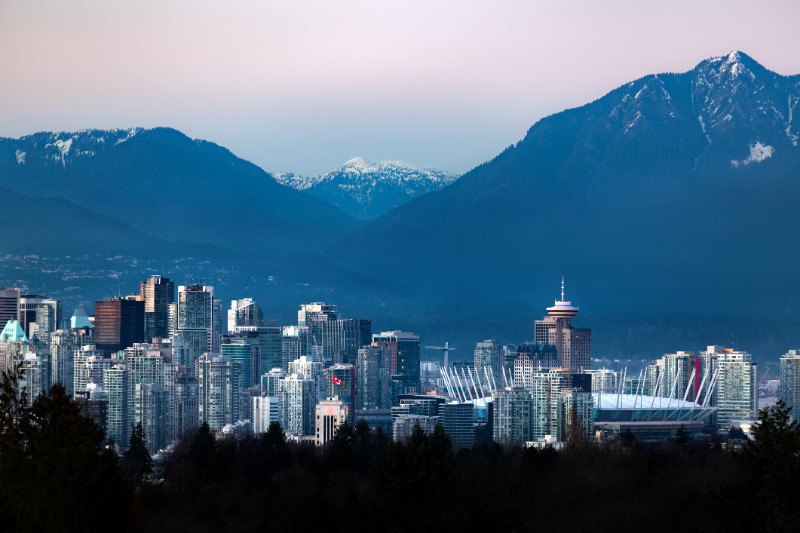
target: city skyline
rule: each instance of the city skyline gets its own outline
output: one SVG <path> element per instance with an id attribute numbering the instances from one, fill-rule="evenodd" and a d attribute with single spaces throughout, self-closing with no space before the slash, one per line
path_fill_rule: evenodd
<path id="1" fill-rule="evenodd" d="M 793 53 L 800 45 L 794 22 L 800 17 L 800 5 L 776 0 L 762 6 L 763 17 L 748 16 L 751 7 L 743 2 L 680 2 L 662 6 L 618 0 L 612 3 L 441 2 L 435 3 L 302 2 L 168 3 L 94 2 L 67 5 L 46 1 L 6 4 L 0 10 L 0 45 L 9 52 L 2 61 L 6 76 L 0 81 L 2 136 L 16 137 L 40 131 L 72 131 L 85 128 L 174 127 L 193 137 L 214 141 L 269 171 L 287 171 L 310 175 L 323 173 L 358 155 L 368 160 L 405 160 L 419 167 L 433 167 L 463 174 L 522 138 L 526 130 L 540 118 L 582 104 L 626 82 L 653 73 L 687 71 L 706 58 L 741 50 L 783 76 L 800 72 L 800 59 Z"/>

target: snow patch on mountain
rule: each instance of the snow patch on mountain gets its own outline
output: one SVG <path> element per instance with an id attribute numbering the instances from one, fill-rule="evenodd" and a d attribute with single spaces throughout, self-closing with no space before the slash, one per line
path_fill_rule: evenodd
<path id="1" fill-rule="evenodd" d="M 17 148 L 15 152 L 16 160 L 17 164 L 25 165 L 26 159 L 26 152 L 18 149 Z"/>
<path id="2" fill-rule="evenodd" d="M 749 157 L 741 161 L 731 160 L 731 164 L 734 168 L 738 168 L 740 165 L 745 166 L 751 163 L 760 163 L 773 155 L 774 149 L 772 146 L 764 145 L 759 140 L 749 145 L 750 153 Z"/>

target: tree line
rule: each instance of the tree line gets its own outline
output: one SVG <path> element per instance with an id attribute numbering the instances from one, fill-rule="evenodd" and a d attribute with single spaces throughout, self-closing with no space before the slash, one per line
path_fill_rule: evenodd
<path id="1" fill-rule="evenodd" d="M 218 439 L 206 424 L 186 435 L 155 467 L 145 447 L 141 426 L 134 428 L 128 452 L 120 457 L 104 438 L 102 431 L 58 384 L 29 404 L 16 373 L 4 373 L 0 390 L 0 531 L 291 531 L 317 529 L 359 531 L 377 527 L 384 531 L 433 530 L 525 531 L 530 530 L 600 531 L 638 529 L 645 531 L 792 530 L 800 518 L 798 481 L 800 477 L 800 429 L 783 403 L 762 412 L 752 438 L 738 451 L 725 450 L 723 440 L 697 441 L 684 432 L 658 450 L 641 445 L 631 434 L 599 446 L 581 438 L 570 438 L 564 450 L 508 448 L 484 440 L 469 448 L 456 449 L 440 425 L 427 436 L 418 426 L 405 442 L 394 442 L 381 431 L 371 431 L 365 421 L 343 426 L 326 447 L 287 442 L 279 423 L 273 423 L 264 434 L 241 439 Z"/>

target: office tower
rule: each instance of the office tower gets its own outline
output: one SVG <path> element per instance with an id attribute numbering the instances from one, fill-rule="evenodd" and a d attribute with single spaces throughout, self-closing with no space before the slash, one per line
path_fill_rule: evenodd
<path id="1" fill-rule="evenodd" d="M 555 301 L 554 306 L 547 308 L 548 315 L 541 320 L 535 320 L 535 343 L 556 345 L 559 367 L 569 368 L 572 372 L 591 369 L 591 329 L 572 328 L 571 322 L 580 309 L 572 306 L 570 301 L 565 301 L 564 290 L 564 281 L 562 277 L 561 294 L 561 299 Z"/>
<path id="2" fill-rule="evenodd" d="M 288 363 L 301 357 L 309 355 L 308 348 L 308 338 L 309 336 L 307 327 L 292 326 L 282 327 L 282 332 L 281 341 L 282 345 L 281 368 L 288 371 Z"/>
<path id="3" fill-rule="evenodd" d="M 321 331 L 323 360 L 325 364 L 338 363 L 354 364 L 357 357 L 357 350 L 362 347 L 371 343 L 371 321 L 363 319 L 338 319 L 318 322 Z"/>
<path id="4" fill-rule="evenodd" d="M 259 384 L 261 365 L 261 354 L 259 345 L 250 344 L 246 339 L 233 337 L 235 338 L 228 338 L 220 347 L 221 354 L 230 358 L 230 360 L 241 364 L 242 374 L 242 388 L 246 389 Z"/>
<path id="5" fill-rule="evenodd" d="M 281 328 L 278 326 L 239 326 L 237 333 L 229 333 L 222 336 L 221 344 L 227 344 L 241 342 L 246 342 L 259 348 L 259 354 L 260 366 L 255 369 L 254 380 L 260 375 L 268 372 L 272 369 L 281 367 L 283 354 Z"/>
<path id="6" fill-rule="evenodd" d="M 190 374 L 194 372 L 194 366 L 190 356 L 191 349 L 185 337 L 181 334 L 175 334 L 166 339 L 161 339 L 161 344 L 168 344 L 171 346 L 172 356 L 172 362 L 174 365 L 182 367 L 182 369 Z"/>
<path id="7" fill-rule="evenodd" d="M 0 372 L 10 370 L 14 363 L 20 360 L 29 350 L 30 344 L 29 340 L 23 331 L 17 320 L 11 320 L 6 323 L 0 335 Z"/>
<path id="8" fill-rule="evenodd" d="M 557 346 L 550 344 L 537 344 L 525 343 L 517 346 L 514 352 L 516 358 L 510 361 L 509 369 L 513 368 L 513 362 L 521 355 L 526 355 L 530 360 L 533 367 L 537 369 L 560 368 L 557 352 Z"/>
<path id="9" fill-rule="evenodd" d="M 197 428 L 199 426 L 198 419 L 198 402 L 199 388 L 197 379 L 187 374 L 182 374 L 175 378 L 175 410 L 173 418 L 174 419 L 175 439 L 181 439 L 188 430 Z"/>
<path id="10" fill-rule="evenodd" d="M 579 433 L 590 439 L 594 433 L 593 413 L 594 403 L 591 391 L 586 391 L 576 388 L 566 388 L 561 390 L 558 403 L 558 421 L 556 434 L 560 442 L 567 441 L 572 431 Z"/>
<path id="11" fill-rule="evenodd" d="M 144 305 L 144 342 L 151 342 L 153 338 L 164 338 L 168 336 L 168 318 L 169 306 L 175 301 L 174 283 L 167 278 L 159 275 L 153 275 L 141 284 L 140 295 Z"/>
<path id="12" fill-rule="evenodd" d="M 358 411 L 380 409 L 389 409 L 391 405 L 391 381 L 390 377 L 391 353 L 389 349 L 378 346 L 366 346 L 358 350 L 356 370 L 356 406 Z"/>
<path id="13" fill-rule="evenodd" d="M 133 426 L 141 423 L 145 439 L 145 444 L 150 454 L 154 455 L 167 447 L 170 442 L 169 434 L 170 422 L 169 424 L 170 412 L 169 392 L 159 385 L 151 383 L 136 383 L 133 388 Z"/>
<path id="14" fill-rule="evenodd" d="M 329 331 L 328 322 L 332 322 L 339 319 L 339 315 L 335 308 L 335 305 L 330 305 L 323 302 L 316 302 L 314 303 L 301 305 L 298 314 L 298 327 L 308 327 L 308 336 L 307 338 L 308 346 L 307 350 L 310 356 L 316 360 L 325 363 L 332 362 L 332 347 L 326 342 L 325 333 Z"/>
<path id="15" fill-rule="evenodd" d="M 302 374 L 291 374 L 281 382 L 281 423 L 284 429 L 285 433 L 295 435 L 314 435 L 315 393 L 315 383 L 313 379 L 308 379 Z"/>
<path id="16" fill-rule="evenodd" d="M 326 384 L 323 379 L 323 367 L 322 363 L 312 360 L 310 357 L 304 356 L 289 363 L 288 374 L 302 374 L 306 379 L 310 379 L 314 381 L 314 400 L 315 404 L 325 398 Z"/>
<path id="17" fill-rule="evenodd" d="M 253 422 L 253 432 L 257 435 L 267 432 L 272 422 L 280 422 L 280 397 L 276 395 L 268 395 L 263 393 L 252 398 L 252 414 L 250 418 Z"/>
<path id="18" fill-rule="evenodd" d="M 112 360 L 103 357 L 96 349 L 95 345 L 85 345 L 80 347 L 75 347 L 73 353 L 73 389 L 74 393 L 83 392 L 87 390 L 87 385 L 91 383 L 98 384 L 103 384 L 103 374 L 112 364 Z"/>
<path id="19" fill-rule="evenodd" d="M 351 364 L 336 364 L 324 370 L 325 397 L 336 397 L 347 405 L 349 412 L 353 412 L 355 408 L 354 400 L 356 385 L 356 379 L 355 366 Z M 351 424 L 354 421 L 350 420 Z"/>
<path id="20" fill-rule="evenodd" d="M 35 313 L 35 334 L 38 340 L 45 346 L 49 346 L 50 342 L 50 338 L 60 327 L 62 320 L 62 304 L 57 300 L 46 298 L 37 306 Z"/>
<path id="21" fill-rule="evenodd" d="M 506 387 L 493 392 L 494 419 L 493 424 L 493 440 L 503 445 L 522 445 L 526 442 L 534 440 L 534 403 L 529 391 L 521 387 Z"/>
<path id="22" fill-rule="evenodd" d="M 474 406 L 472 403 L 450 402 L 439 404 L 438 409 L 439 423 L 450 437 L 456 447 L 464 447 L 471 448 L 475 441 L 475 421 Z"/>
<path id="23" fill-rule="evenodd" d="M 240 328 L 247 327 L 258 327 L 264 325 L 264 316 L 257 303 L 250 298 L 236 300 L 232 300 L 230 309 L 227 314 L 227 330 L 229 334 L 241 332 Z"/>
<path id="24" fill-rule="evenodd" d="M 532 387 L 532 378 L 535 368 L 532 360 L 526 353 L 522 353 L 514 360 L 513 373 L 513 382 L 516 386 L 520 386 L 529 389 Z"/>
<path id="25" fill-rule="evenodd" d="M 129 382 L 128 407 L 131 425 L 135 425 L 142 419 L 136 419 L 135 416 L 145 416 L 136 412 L 136 385 L 157 385 L 160 389 L 152 394 L 164 394 L 159 397 L 159 402 L 165 402 L 164 412 L 158 412 L 160 423 L 163 427 L 167 440 L 172 441 L 178 437 L 172 415 L 175 413 L 175 390 L 176 368 L 172 361 L 172 354 L 170 344 L 137 343 L 125 350 L 125 363 L 130 371 Z M 150 395 L 152 391 L 148 391 L 141 393 Z M 147 402 L 151 398 L 146 396 Z"/>
<path id="26" fill-rule="evenodd" d="M 719 431 L 727 431 L 731 428 L 733 420 L 756 420 L 758 412 L 757 378 L 757 366 L 752 360 L 751 353 L 729 349 L 723 349 L 722 353 L 717 354 L 713 364 L 714 368 L 719 370 L 716 386 L 715 400 L 717 409 L 716 416 L 716 424 Z"/>
<path id="27" fill-rule="evenodd" d="M 196 360 L 203 353 L 217 353 L 212 350 L 213 338 L 213 287 L 193 284 L 186 286 L 179 286 L 177 302 L 171 305 L 173 316 L 173 329 L 169 335 L 178 334 L 183 336 L 188 346 L 189 361 L 186 363 L 192 368 Z"/>
<path id="28" fill-rule="evenodd" d="M 217 299 L 213 299 L 212 304 L 212 323 L 210 345 L 210 350 L 214 353 L 219 353 L 220 342 L 223 334 L 223 326 L 224 328 L 223 316 L 222 301 Z M 212 294 L 213 296 L 213 287 L 210 287 Z"/>
<path id="29" fill-rule="evenodd" d="M 347 421 L 349 416 L 348 406 L 345 402 L 335 397 L 320 401 L 316 406 L 315 413 L 315 442 L 317 446 L 321 446 L 332 440 L 340 427 Z"/>
<path id="30" fill-rule="evenodd" d="M 65 388 L 68 394 L 73 394 L 74 380 L 73 360 L 74 344 L 74 337 L 68 330 L 58 330 L 50 336 L 51 383 L 61 383 Z"/>
<path id="31" fill-rule="evenodd" d="M 559 403 L 561 391 L 569 385 L 569 369 L 563 369 L 544 369 L 535 371 L 531 377 L 531 397 L 533 404 L 533 440 L 541 439 L 546 435 L 558 435 L 559 415 Z"/>
<path id="32" fill-rule="evenodd" d="M 420 375 L 420 337 L 410 332 L 390 331 L 373 335 L 373 345 L 388 349 L 390 354 L 390 373 L 392 380 L 400 382 L 404 390 L 398 392 L 402 394 L 415 394 L 421 392 Z"/>
<path id="33" fill-rule="evenodd" d="M 235 423 L 238 419 L 240 412 L 239 402 L 241 398 L 242 371 L 240 363 L 231 361 L 230 357 L 206 353 L 196 360 L 196 373 L 198 384 L 198 424 L 208 423 L 212 430 L 222 430 L 225 425 Z"/>
<path id="34" fill-rule="evenodd" d="M 778 393 L 778 397 L 786 403 L 787 407 L 791 408 L 790 415 L 793 421 L 800 419 L 800 409 L 800 350 L 790 350 L 780 358 L 780 383 Z"/>
<path id="35" fill-rule="evenodd" d="M 129 370 L 125 364 L 118 363 L 105 370 L 103 377 L 103 387 L 107 394 L 108 398 L 107 421 L 107 437 L 113 440 L 121 450 L 127 449 L 129 443 L 131 426 L 129 414 Z"/>
<path id="36" fill-rule="evenodd" d="M 34 330 L 36 322 L 36 311 L 39 306 L 46 298 L 42 296 L 33 294 L 20 294 L 19 301 L 18 315 L 20 324 L 23 330 L 31 340 L 34 336 Z"/>
<path id="37" fill-rule="evenodd" d="M 497 379 L 500 375 L 500 370 L 502 366 L 502 352 L 499 342 L 495 340 L 485 340 L 477 343 L 474 352 L 474 371 L 480 374 L 481 378 L 485 377 L 485 372 Z"/>
<path id="38" fill-rule="evenodd" d="M 10 321 L 19 321 L 20 297 L 20 289 L 16 288 L 0 288 L 0 326 L 4 326 Z"/>
<path id="39" fill-rule="evenodd" d="M 94 339 L 97 349 L 106 353 L 111 353 L 119 351 L 144 340 L 144 303 L 133 299 L 111 298 L 95 301 Z"/>
<path id="40" fill-rule="evenodd" d="M 23 355 L 21 363 L 22 378 L 19 385 L 21 390 L 25 389 L 27 396 L 27 401 L 29 406 L 33 404 L 34 400 L 42 393 L 46 394 L 49 389 L 50 371 L 47 358 L 30 352 Z"/>
<path id="41" fill-rule="evenodd" d="M 105 433 L 107 438 L 109 436 L 108 429 L 108 419 L 109 397 L 107 393 L 100 384 L 90 384 L 86 390 L 75 395 L 75 400 L 80 407 L 81 415 L 87 417 L 91 417 Z"/>

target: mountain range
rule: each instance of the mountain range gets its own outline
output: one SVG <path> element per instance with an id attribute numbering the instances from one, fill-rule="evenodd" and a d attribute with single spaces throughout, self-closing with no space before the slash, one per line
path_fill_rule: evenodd
<path id="1" fill-rule="evenodd" d="M 51 220 L 40 210 L 38 224 L 69 227 L 72 217 L 111 216 L 121 224 L 102 223 L 121 246 L 134 234 L 153 236 L 154 242 L 196 244 L 201 251 L 215 250 L 211 262 L 253 257 L 256 266 L 279 256 L 287 285 L 309 289 L 286 290 L 286 297 L 328 299 L 350 313 L 373 318 L 376 327 L 414 330 L 433 342 L 448 340 L 468 359 L 475 341 L 492 337 L 508 343 L 532 340 L 532 324 L 557 295 L 561 274 L 567 277 L 567 297 L 581 308 L 575 325 L 593 328 L 594 353 L 601 358 L 656 357 L 667 351 L 700 349 L 708 344 L 733 345 L 771 359 L 800 343 L 800 276 L 795 265 L 800 261 L 800 182 L 799 75 L 783 76 L 770 71 L 741 51 L 702 61 L 689 72 L 651 75 L 632 81 L 587 104 L 536 121 L 522 140 L 443 188 L 448 176 L 430 175 L 434 190 L 403 202 L 418 185 L 400 165 L 352 160 L 337 170 L 313 179 L 277 174 L 273 177 L 294 187 L 281 186 L 269 174 L 210 142 L 193 140 L 172 129 L 96 131 L 63 134 L 41 133 L 18 139 L 0 139 L 0 185 L 22 196 L 5 217 L 16 222 L 14 237 L 31 249 L 46 248 L 41 232 L 25 235 L 25 203 L 52 196 L 60 218 Z M 250 285 L 253 294 L 230 293 L 230 298 L 250 296 L 277 307 L 270 288 Z M 398 177 L 394 182 L 375 178 L 383 167 Z"/>
<path id="2" fill-rule="evenodd" d="M 458 175 L 444 171 L 430 168 L 418 169 L 407 163 L 399 161 L 383 161 L 373 164 L 357 156 L 336 169 L 314 177 L 301 176 L 290 173 L 272 173 L 273 177 L 280 183 L 324 199 L 356 219 L 369 220 L 379 216 L 417 196 L 442 189 L 456 180 Z"/>

